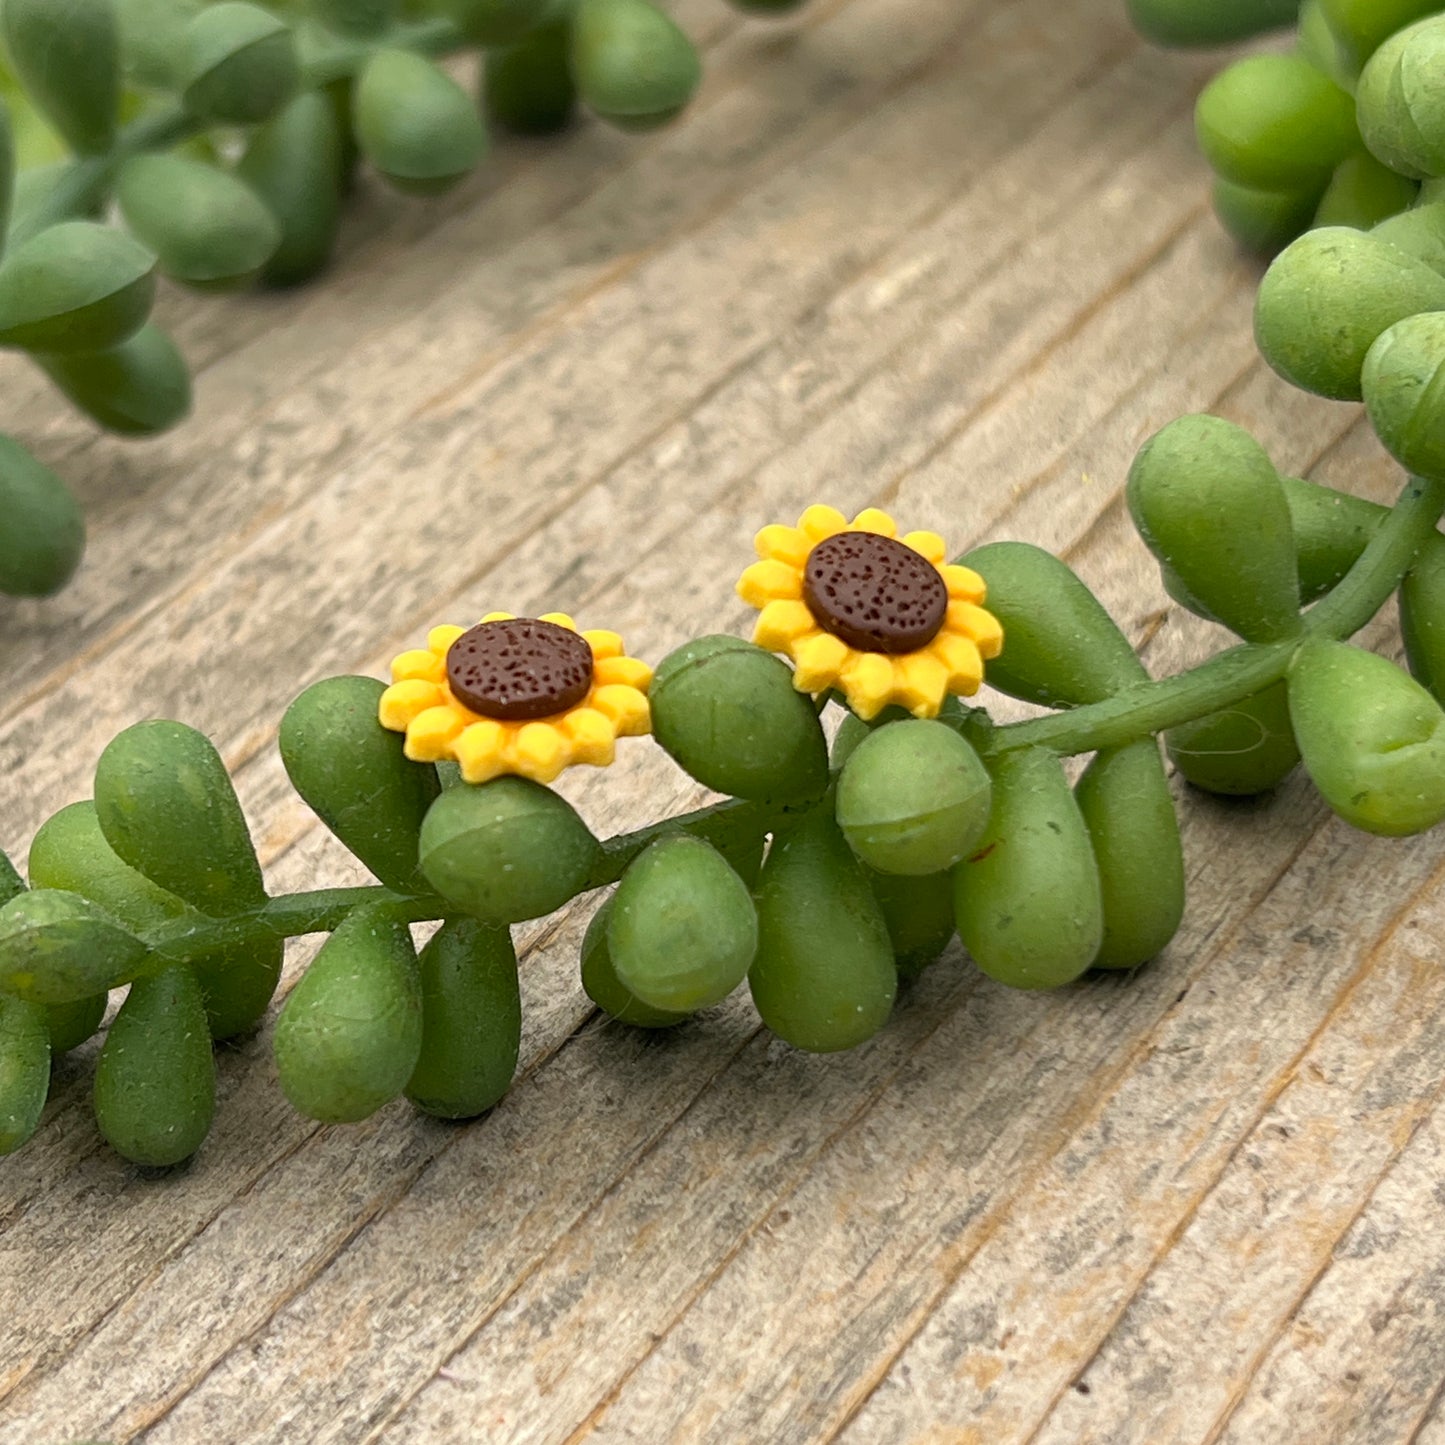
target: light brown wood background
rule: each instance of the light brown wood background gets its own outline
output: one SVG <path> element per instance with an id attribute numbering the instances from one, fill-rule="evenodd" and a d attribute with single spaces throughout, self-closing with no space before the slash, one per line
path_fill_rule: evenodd
<path id="1" fill-rule="evenodd" d="M 93 1044 L 60 1065 L 41 1133 L 0 1168 L 0 1442 L 117 1441 L 842 1441 L 974 1445 L 1445 1441 L 1445 1030 L 1440 840 L 1389 842 L 1350 833 L 1298 778 L 1269 800 L 1234 805 L 1182 796 L 1192 900 L 1179 940 L 1151 969 L 1037 998 L 992 986 L 955 952 L 903 996 L 890 1027 L 851 1055 L 811 1059 L 768 1039 L 743 994 L 672 1036 L 648 1037 L 600 1021 L 575 979 L 584 907 L 523 931 L 525 1032 L 517 1085 L 488 1119 L 455 1128 L 393 1106 L 360 1127 L 319 1128 L 291 1113 L 277 1089 L 267 1034 L 221 1053 L 218 1125 L 189 1168 L 146 1179 L 100 1145 L 88 1103 Z M 436 621 L 561 607 L 654 660 L 692 634 L 747 625 L 730 589 L 757 527 L 817 501 L 885 507 L 964 546 L 1009 535 L 1055 547 L 1093 583 L 1161 672 L 1198 658 L 1219 641 L 1169 608 L 1121 509 L 1120 486 L 1136 445 L 1179 412 L 1212 409 L 1254 427 L 1281 465 L 1384 499 L 1397 481 L 1354 410 L 1303 399 L 1263 370 L 1250 343 L 1252 268 L 1214 228 L 1190 131 L 1192 97 L 1217 60 L 1152 53 L 1129 33 L 1119 0 L 817 0 L 795 23 L 748 24 L 710 0 L 675 6 L 708 53 L 704 93 L 677 128 L 639 140 L 588 125 L 557 144 L 509 144 L 454 197 L 424 206 L 364 189 L 336 272 L 306 292 L 164 302 L 199 373 L 196 417 L 168 438 L 133 446 L 95 437 L 19 366 L 4 368 L 5 421 L 80 488 L 93 540 L 77 585 L 49 603 L 0 603 L 0 843 L 19 857 L 47 813 L 85 794 L 109 735 L 143 716 L 179 717 L 209 732 L 233 767 L 274 889 L 357 876 L 285 785 L 273 741 L 286 701 L 336 671 L 374 671 Z M 697 791 L 646 742 L 568 787 L 597 829 L 611 832 L 690 804 Z M 1391 616 L 1369 634 L 1386 651 L 1398 645 Z M 312 951 L 294 947 L 284 989 Z"/>

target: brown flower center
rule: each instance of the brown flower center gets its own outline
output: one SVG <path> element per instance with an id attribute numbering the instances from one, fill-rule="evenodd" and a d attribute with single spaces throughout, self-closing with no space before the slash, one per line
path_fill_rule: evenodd
<path id="1" fill-rule="evenodd" d="M 557 624 L 531 619 L 480 623 L 459 637 L 447 651 L 447 680 L 454 698 L 478 715 L 504 721 L 528 721 L 561 714 L 585 699 L 593 682 L 593 654 L 582 636 Z"/>
<path id="2" fill-rule="evenodd" d="M 820 627 L 859 651 L 896 655 L 910 653 L 927 646 L 940 631 L 947 612 L 948 592 L 940 573 L 926 558 L 898 541 L 869 532 L 840 532 L 813 547 L 804 569 L 804 601 Z"/>

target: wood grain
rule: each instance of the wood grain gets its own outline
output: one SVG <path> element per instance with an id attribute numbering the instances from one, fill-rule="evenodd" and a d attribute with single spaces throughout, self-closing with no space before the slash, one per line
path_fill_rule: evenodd
<path id="1" fill-rule="evenodd" d="M 0 1445 L 58 1441 L 947 1441 L 949 1445 L 1445 1441 L 1441 1090 L 1445 1082 L 1442 856 L 1438 840 L 1365 840 L 1333 821 L 1301 777 L 1271 799 L 1230 806 L 1179 789 L 1191 900 L 1181 937 L 1150 969 L 1033 998 L 981 978 L 957 949 L 904 994 L 889 1029 L 847 1057 L 807 1058 L 764 1034 L 744 994 L 663 1038 L 606 1024 L 579 990 L 575 954 L 592 901 L 520 931 L 526 1028 L 516 1087 L 486 1119 L 452 1127 L 392 1106 L 361 1126 L 321 1129 L 289 1111 L 269 1060 L 269 1029 L 221 1053 L 218 1128 L 190 1167 L 145 1178 L 102 1147 L 88 1109 L 95 1041 L 60 1065 L 40 1135 L 0 1169 Z M 964 547 L 1011 535 L 1059 549 L 1096 589 L 1160 673 L 1199 660 L 1221 636 L 1168 606 L 1123 513 L 1120 485 L 1138 443 L 1179 412 L 1211 409 L 1253 428 L 1281 466 L 1385 501 L 1399 481 L 1355 411 L 1299 397 L 1257 362 L 1248 309 L 1259 268 L 1237 256 L 1209 218 L 1188 112 L 1217 57 L 1161 56 L 1132 37 L 1116 0 L 819 0 L 787 25 L 748 24 L 710 0 L 674 6 L 709 54 L 704 94 L 677 128 L 640 140 L 588 125 L 559 143 L 504 148 L 490 170 L 430 209 L 365 188 L 335 275 L 307 292 L 164 303 L 199 370 L 197 417 L 170 436 L 133 447 L 94 437 L 18 368 L 4 368 L 21 435 L 74 478 L 94 522 L 92 551 L 77 586 L 51 603 L 1 604 L 0 844 L 20 856 L 44 816 L 87 791 L 95 757 L 112 732 L 141 716 L 178 715 L 210 732 L 233 767 L 273 889 L 351 881 L 359 872 L 289 791 L 273 743 L 285 702 L 316 676 L 381 668 L 436 620 L 562 606 L 654 659 L 688 636 L 747 625 L 730 589 L 756 528 L 822 498 L 848 509 L 876 502 Z M 563 789 L 604 834 L 692 804 L 702 796 L 657 750 L 634 743 L 608 773 L 569 778 Z M 1364 640 L 1397 653 L 1389 615 Z M 315 947 L 289 949 L 284 992 Z"/>

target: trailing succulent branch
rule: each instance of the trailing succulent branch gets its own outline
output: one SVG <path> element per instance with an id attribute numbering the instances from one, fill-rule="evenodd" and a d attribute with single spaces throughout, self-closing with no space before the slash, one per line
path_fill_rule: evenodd
<path id="1" fill-rule="evenodd" d="M 269 896 L 234 789 L 211 742 L 178 722 L 141 722 L 117 736 L 98 760 L 93 796 L 46 821 L 29 849 L 29 889 L 7 864 L 0 910 L 0 1148 L 18 1148 L 38 1124 L 53 1058 L 97 1030 L 111 989 L 130 985 L 96 1060 L 95 1110 L 102 1133 L 126 1158 L 155 1167 L 184 1160 L 206 1136 L 214 1102 L 211 1043 L 255 1028 L 276 989 L 286 937 L 330 934 L 282 1008 L 274 1036 L 279 1080 L 295 1108 L 325 1123 L 360 1120 L 400 1095 L 445 1118 L 478 1115 L 502 1097 L 516 1064 L 522 1015 L 511 927 L 614 884 L 581 945 L 582 987 L 605 1014 L 635 1027 L 670 1027 L 747 984 L 764 1024 L 792 1046 L 825 1053 L 858 1046 L 887 1023 L 899 983 L 937 959 L 957 932 L 976 966 L 1004 985 L 1058 988 L 1093 968 L 1134 970 L 1169 944 L 1184 911 L 1184 861 L 1159 738 L 1185 778 L 1219 794 L 1265 792 L 1302 762 L 1329 805 L 1354 826 L 1386 836 L 1423 832 L 1445 817 L 1445 591 L 1445 477 L 1410 480 L 1393 509 L 1280 475 L 1248 433 L 1213 417 L 1184 417 L 1144 446 L 1128 479 L 1129 509 L 1176 599 L 1236 632 L 1241 642 L 1187 673 L 1154 681 L 1096 597 L 1062 561 L 1028 543 L 993 543 L 950 563 L 941 536 L 899 530 L 875 508 L 850 520 L 825 505 L 763 530 L 737 590 L 759 613 L 753 640 L 711 635 L 680 646 L 653 671 L 607 630 L 580 631 L 570 616 L 490 614 L 470 629 L 445 623 L 393 661 L 390 682 L 343 676 L 314 684 L 290 706 L 278 734 L 283 762 L 298 793 L 378 880 L 374 886 Z M 603 842 L 549 785 L 569 766 L 610 764 L 619 738 L 647 735 L 722 802 Z M 1415 675 L 1347 641 L 1398 591 Z M 1004 726 L 962 702 L 986 680 L 1051 712 Z M 820 713 L 830 704 L 845 714 L 830 748 Z M 1062 759 L 1094 754 L 1072 787 Z M 440 924 L 418 955 L 410 925 Z"/>
<path id="2" fill-rule="evenodd" d="M 1221 211 L 1248 240 L 1282 249 L 1258 290 L 1256 328 L 1264 358 L 1296 386 L 1365 404 L 1376 433 L 1407 475 L 1392 509 L 1279 473 L 1252 436 L 1212 416 L 1182 417 L 1144 445 L 1127 480 L 1128 509 L 1174 600 L 1240 639 L 1190 672 L 1155 680 L 1097 599 L 1063 562 L 1026 542 L 991 543 L 952 561 L 943 537 L 820 505 L 760 531 L 737 592 L 759 614 L 752 637 L 703 636 L 652 666 L 562 613 L 440 624 L 393 661 L 390 680 L 336 677 L 308 688 L 281 721 L 280 754 L 296 791 L 378 880 L 369 886 L 270 896 L 227 772 L 208 739 L 179 722 L 143 722 L 118 735 L 99 758 L 92 797 L 49 818 L 30 844 L 27 881 L 0 855 L 0 1153 L 23 1145 L 42 1116 L 53 1057 L 96 1033 L 113 989 L 128 988 L 97 1055 L 94 1100 L 101 1132 L 128 1160 L 159 1167 L 185 1160 L 205 1139 L 214 1106 L 212 1043 L 254 1029 L 275 993 L 287 937 L 329 935 L 279 1012 L 274 1049 L 282 1088 L 300 1112 L 327 1123 L 362 1119 L 398 1096 L 445 1118 L 484 1113 L 510 1085 L 522 1023 L 512 927 L 605 888 L 580 951 L 581 985 L 603 1013 L 633 1027 L 668 1028 L 747 985 L 764 1025 L 794 1047 L 825 1053 L 857 1046 L 886 1025 L 898 987 L 960 938 L 975 966 L 1009 987 L 1055 989 L 1094 969 L 1134 970 L 1169 944 L 1184 912 L 1184 865 L 1164 755 L 1199 789 L 1240 796 L 1267 792 L 1302 764 L 1329 807 L 1358 829 L 1391 837 L 1422 833 L 1445 818 L 1445 243 L 1438 178 L 1445 170 L 1445 15 L 1406 0 L 1133 0 L 1139 25 L 1169 43 L 1215 43 L 1299 19 L 1302 53 L 1244 60 L 1203 94 L 1199 133 L 1221 176 Z M 513 122 L 562 119 L 576 93 L 601 114 L 631 126 L 667 118 L 690 95 L 697 68 L 677 33 L 641 0 L 582 0 L 556 8 L 510 0 L 460 0 L 397 15 L 383 0 L 316 0 L 294 33 L 273 13 L 231 0 L 128 34 L 141 0 L 8 0 L 0 14 L 18 73 L 77 156 L 20 188 L 0 283 L 0 340 L 24 347 L 93 411 L 156 418 L 154 377 L 183 378 L 168 342 L 146 323 L 156 264 L 197 284 L 236 279 L 301 256 L 295 280 L 329 251 L 350 136 L 378 171 L 413 189 L 448 183 L 477 159 L 476 109 L 427 58 L 467 42 L 488 44 L 489 108 Z M 550 786 L 567 767 L 609 765 L 620 739 L 648 736 L 721 802 L 605 841 Z M 0 452 L 1 516 L 46 514 L 39 467 L 10 442 Z M 1409 671 L 1349 640 L 1397 595 Z M 179 232 L 224 193 L 234 198 L 226 264 Z M 174 97 L 120 126 L 118 56 Z M 971 700 L 985 684 L 1047 711 L 1003 725 Z M 196 158 L 219 124 L 248 137 L 239 165 Z M 85 218 L 113 196 L 133 235 Z M 58 89 L 47 67 L 59 56 L 89 83 Z M 319 175 L 325 224 L 305 206 Z M 1062 760 L 1093 755 L 1072 786 Z M 822 715 L 843 713 L 830 745 Z"/>

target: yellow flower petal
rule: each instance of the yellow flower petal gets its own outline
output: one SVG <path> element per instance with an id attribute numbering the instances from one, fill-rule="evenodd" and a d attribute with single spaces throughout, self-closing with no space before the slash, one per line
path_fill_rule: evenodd
<path id="1" fill-rule="evenodd" d="M 575 632 L 577 628 L 576 624 L 572 617 L 560 612 L 542 614 L 538 620 L 559 626 Z"/>
<path id="2" fill-rule="evenodd" d="M 936 717 L 949 688 L 950 675 L 947 665 L 930 650 L 900 657 L 894 663 L 894 700 L 920 718 Z"/>
<path id="3" fill-rule="evenodd" d="M 596 685 L 623 684 L 645 692 L 651 683 L 652 669 L 639 659 L 622 656 L 597 661 L 594 666 L 594 677 Z"/>
<path id="4" fill-rule="evenodd" d="M 894 659 L 882 654 L 854 652 L 841 670 L 839 680 L 852 709 L 865 720 L 871 719 L 893 699 Z"/>
<path id="5" fill-rule="evenodd" d="M 819 631 L 814 634 L 800 639 L 793 645 L 792 654 L 795 663 L 794 686 L 799 690 L 816 694 L 837 682 L 840 670 L 848 660 L 851 650 L 838 637 Z"/>
<path id="6" fill-rule="evenodd" d="M 439 684 L 445 678 L 445 664 L 443 658 L 428 649 L 411 649 L 394 658 L 391 665 L 391 674 L 394 682 L 419 679 Z"/>
<path id="7" fill-rule="evenodd" d="M 926 558 L 932 564 L 940 567 L 944 564 L 947 550 L 945 540 L 935 532 L 921 530 L 908 533 L 902 539 L 903 543 Z"/>
<path id="8" fill-rule="evenodd" d="M 406 732 L 406 755 L 415 761 L 436 762 L 451 756 L 451 744 L 467 725 L 465 717 L 456 708 L 449 706 L 434 706 L 417 715 L 408 726 Z"/>
<path id="9" fill-rule="evenodd" d="M 594 708 L 578 707 L 566 715 L 558 724 L 570 740 L 573 762 L 605 767 L 614 760 L 616 731 L 608 717 Z"/>
<path id="10" fill-rule="evenodd" d="M 432 652 L 440 657 L 444 657 L 454 643 L 467 629 L 451 625 L 440 625 L 431 629 L 428 634 L 427 645 Z"/>
<path id="11" fill-rule="evenodd" d="M 995 617 L 984 609 L 968 602 L 954 601 L 949 604 L 945 624 L 946 630 L 972 639 L 985 659 L 998 656 L 1002 648 L 1003 638 L 1002 626 Z"/>
<path id="12" fill-rule="evenodd" d="M 807 537 L 796 528 L 778 524 L 772 524 L 761 529 L 756 535 L 754 542 L 755 549 L 760 557 L 778 561 L 800 569 L 804 566 L 812 544 Z"/>
<path id="13" fill-rule="evenodd" d="M 508 728 L 503 724 L 493 719 L 483 719 L 468 725 L 452 742 L 453 755 L 460 766 L 463 779 L 470 784 L 484 782 L 507 771 L 503 755 L 508 739 Z"/>
<path id="14" fill-rule="evenodd" d="M 613 684 L 597 688 L 589 700 L 589 705 L 611 720 L 620 736 L 635 736 L 647 733 L 650 728 L 650 714 L 646 697 L 633 687 Z"/>
<path id="15" fill-rule="evenodd" d="M 507 753 L 507 760 L 520 773 L 540 783 L 550 783 L 567 764 L 569 751 L 566 738 L 553 723 L 543 721 L 525 723 L 513 734 Z"/>
<path id="16" fill-rule="evenodd" d="M 928 649 L 948 670 L 948 691 L 970 696 L 977 691 L 982 682 L 984 674 L 983 660 L 975 643 L 969 638 L 951 632 L 941 632 Z"/>
<path id="17" fill-rule="evenodd" d="M 383 727 L 395 731 L 404 731 L 417 715 L 441 702 L 444 696 L 443 689 L 435 683 L 419 679 L 412 679 L 394 683 L 384 691 L 379 704 L 379 719 Z"/>
<path id="18" fill-rule="evenodd" d="M 507 612 L 499 611 L 493 611 L 483 616 L 480 623 L 489 623 L 501 621 L 508 621 L 515 620 L 515 615 Z"/>
<path id="19" fill-rule="evenodd" d="M 847 518 L 834 507 L 816 504 L 806 509 L 799 520 L 798 528 L 815 544 L 848 528 Z"/>
<path id="20" fill-rule="evenodd" d="M 897 525 L 889 515 L 877 508 L 867 508 L 856 516 L 851 525 L 851 530 L 868 532 L 894 539 L 897 534 Z"/>
<path id="21" fill-rule="evenodd" d="M 736 589 L 738 595 L 749 605 L 760 609 L 773 600 L 796 600 L 802 597 L 802 574 L 798 569 L 776 560 L 762 560 L 746 568 L 739 579 Z"/>
<path id="22" fill-rule="evenodd" d="M 753 637 L 754 643 L 768 651 L 787 652 L 796 641 L 818 630 L 816 620 L 803 602 L 778 600 L 770 602 L 764 607 L 755 627 Z"/>
<path id="23" fill-rule="evenodd" d="M 983 578 L 970 568 L 955 564 L 940 566 L 940 571 L 951 599 L 981 604 L 986 598 L 986 585 Z"/>
<path id="24" fill-rule="evenodd" d="M 581 634 L 593 652 L 594 659 L 598 661 L 619 657 L 624 653 L 623 641 L 618 633 L 606 630 L 588 630 Z"/>

